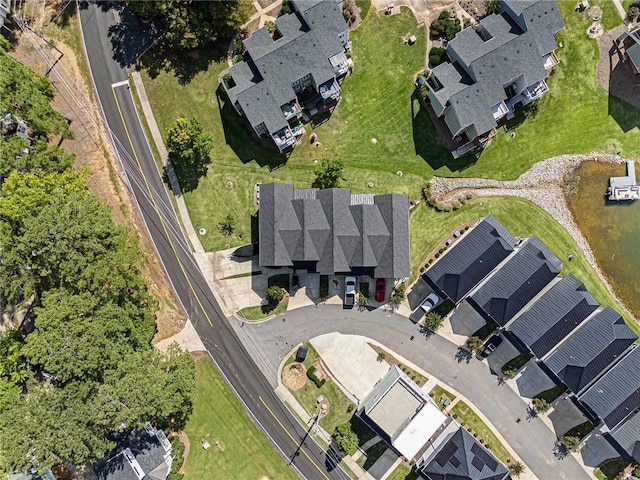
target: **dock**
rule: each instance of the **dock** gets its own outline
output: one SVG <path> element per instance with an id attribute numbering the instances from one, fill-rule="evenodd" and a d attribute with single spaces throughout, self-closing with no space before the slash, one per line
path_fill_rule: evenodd
<path id="1" fill-rule="evenodd" d="M 608 199 L 612 201 L 630 201 L 640 199 L 640 184 L 637 184 L 635 170 L 635 161 L 626 161 L 627 175 L 622 177 L 609 177 L 609 187 L 607 191 Z"/>

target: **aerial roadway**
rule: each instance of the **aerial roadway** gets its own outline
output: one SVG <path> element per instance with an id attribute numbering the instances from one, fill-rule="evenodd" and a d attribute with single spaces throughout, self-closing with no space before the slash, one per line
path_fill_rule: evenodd
<path id="1" fill-rule="evenodd" d="M 119 24 L 122 5 L 111 3 L 80 2 L 78 6 L 83 42 L 91 76 L 104 119 L 127 183 L 136 200 L 152 241 L 177 297 L 215 363 L 252 417 L 300 476 L 310 479 L 346 479 L 350 478 L 309 434 L 310 427 L 304 428 L 279 399 L 240 341 L 221 310 L 196 263 L 172 206 L 139 119 L 128 83 L 128 69 L 136 58 L 127 59 L 123 52 L 131 46 L 131 51 L 141 51 L 138 46 L 112 43 L 109 33 L 113 26 Z M 128 22 L 127 42 L 135 42 L 135 34 L 148 27 L 132 20 Z"/>

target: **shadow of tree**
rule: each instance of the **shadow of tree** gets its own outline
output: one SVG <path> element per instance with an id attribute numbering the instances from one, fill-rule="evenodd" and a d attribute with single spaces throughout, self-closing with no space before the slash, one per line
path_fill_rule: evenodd
<path id="1" fill-rule="evenodd" d="M 219 107 L 224 134 L 226 142 L 243 163 L 254 161 L 261 167 L 266 167 L 272 171 L 286 164 L 288 159 L 289 153 L 282 154 L 268 147 L 260 142 L 251 132 L 251 128 L 238 114 L 235 109 L 228 100 L 221 85 L 216 91 L 217 103 Z"/>
<path id="2" fill-rule="evenodd" d="M 112 45 L 113 57 L 116 62 L 123 68 L 128 68 L 134 66 L 140 56 L 162 36 L 162 29 L 154 22 L 143 22 L 139 17 L 132 13 L 129 7 L 125 5 L 115 5 L 111 8 L 118 9 L 120 22 L 110 27 L 108 34 Z"/>
<path id="3" fill-rule="evenodd" d="M 165 184 L 170 185 L 169 176 L 169 169 L 172 168 L 178 181 L 182 193 L 187 193 L 195 190 L 198 186 L 201 178 L 207 175 L 208 169 L 212 161 L 211 157 L 209 156 L 201 162 L 196 165 L 183 166 L 178 162 L 173 161 L 170 153 L 169 158 L 171 162 L 171 166 L 165 166 L 163 169 L 163 180 Z"/>

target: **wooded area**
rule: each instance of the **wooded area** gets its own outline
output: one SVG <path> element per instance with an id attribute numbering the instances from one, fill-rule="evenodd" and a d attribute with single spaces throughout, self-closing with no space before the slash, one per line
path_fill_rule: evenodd
<path id="1" fill-rule="evenodd" d="M 165 429 L 183 425 L 190 413 L 195 371 L 192 357 L 174 345 L 164 354 L 152 348 L 157 302 L 149 293 L 148 284 L 141 271 L 143 257 L 136 240 L 125 228 L 113 222 L 109 208 L 89 192 L 86 182 L 91 172 L 70 170 L 74 157 L 49 141 L 55 137 L 68 138 L 71 134 L 66 120 L 48 104 L 55 92 L 49 80 L 30 71 L 0 49 L 0 117 L 10 114 L 26 122 L 35 135 L 29 153 L 24 152 L 26 141 L 14 133 L 0 133 L 0 306 L 5 320 L 26 312 L 23 326 L 0 333 L 0 472 L 23 471 L 31 467 L 42 468 L 71 463 L 79 465 L 103 455 L 115 446 L 109 434 L 150 420 Z"/>

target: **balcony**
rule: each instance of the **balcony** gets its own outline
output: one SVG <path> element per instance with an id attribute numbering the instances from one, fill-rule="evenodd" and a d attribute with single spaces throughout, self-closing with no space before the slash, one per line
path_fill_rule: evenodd
<path id="1" fill-rule="evenodd" d="M 285 128 L 271 135 L 274 142 L 278 148 L 281 152 L 289 147 L 293 146 L 297 142 L 297 138 L 289 127 L 285 127 Z"/>
<path id="2" fill-rule="evenodd" d="M 326 103 L 332 100 L 337 100 L 340 96 L 340 88 L 336 81 L 332 79 L 332 81 L 324 84 L 319 87 L 319 93 L 320 93 L 324 103 Z"/>
<path id="3" fill-rule="evenodd" d="M 550 72 L 553 68 L 559 64 L 559 61 L 554 52 L 553 52 L 543 57 L 543 61 L 544 67 L 547 72 Z"/>
<path id="4" fill-rule="evenodd" d="M 296 102 L 292 104 L 286 104 L 281 107 L 283 114 L 287 120 L 294 118 L 300 117 L 302 111 L 300 105 Z"/>
<path id="5" fill-rule="evenodd" d="M 498 121 L 509 113 L 509 109 L 505 103 L 504 101 L 501 102 L 491 107 L 492 112 L 494 120 Z"/>
<path id="6" fill-rule="evenodd" d="M 526 88 L 522 93 L 522 103 L 525 105 L 539 98 L 545 94 L 549 89 L 545 81 L 542 80 Z"/>

